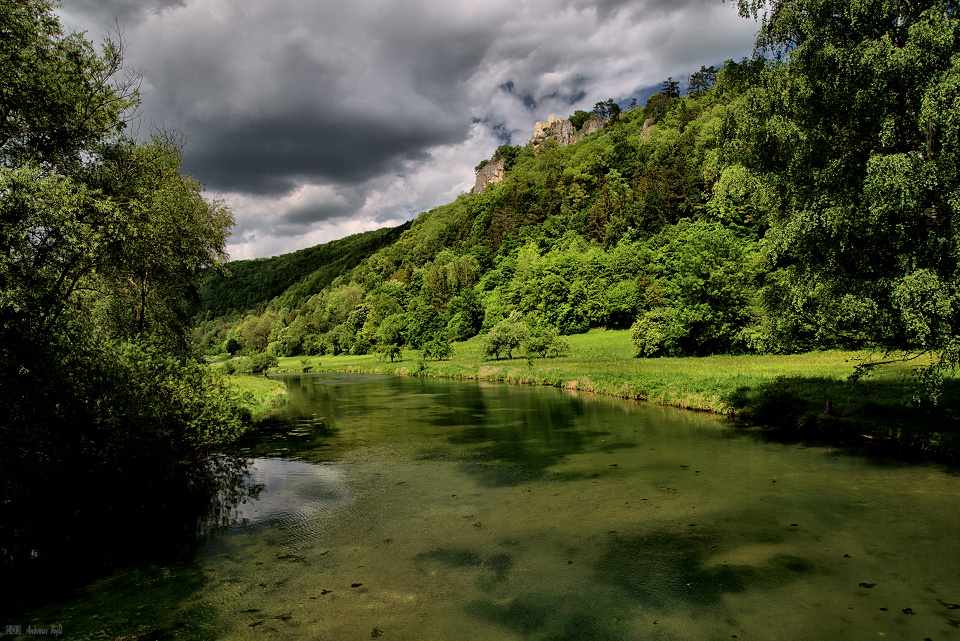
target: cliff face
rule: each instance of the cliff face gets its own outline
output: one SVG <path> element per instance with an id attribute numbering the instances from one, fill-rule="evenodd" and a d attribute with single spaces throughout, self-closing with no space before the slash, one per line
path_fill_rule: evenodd
<path id="1" fill-rule="evenodd" d="M 497 183 L 503 180 L 504 172 L 505 158 L 502 158 L 495 162 L 488 162 L 477 174 L 476 181 L 472 193 L 477 194 L 483 193 L 485 186 L 490 183 Z"/>
<path id="2" fill-rule="evenodd" d="M 580 131 L 576 131 L 571 121 L 567 120 L 555 119 L 552 114 L 548 122 L 537 122 L 530 143 L 536 148 L 549 139 L 555 139 L 562 147 L 584 139 L 585 137 L 602 129 L 606 126 L 608 119 L 594 117 L 584 123 Z"/>

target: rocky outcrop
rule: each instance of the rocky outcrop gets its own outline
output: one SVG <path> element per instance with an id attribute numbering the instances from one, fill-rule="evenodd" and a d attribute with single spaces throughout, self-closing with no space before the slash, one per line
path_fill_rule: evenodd
<path id="1" fill-rule="evenodd" d="M 640 135 L 643 140 L 649 140 L 653 136 L 654 130 L 654 118 L 649 118 L 644 122 L 642 131 Z"/>
<path id="2" fill-rule="evenodd" d="M 488 183 L 497 183 L 503 180 L 504 172 L 505 159 L 502 158 L 494 162 L 490 162 L 485 165 L 477 172 L 476 181 L 472 193 L 477 194 L 483 193 L 484 189 Z"/>
<path id="3" fill-rule="evenodd" d="M 600 130 L 606 126 L 608 119 L 604 118 L 593 117 L 584 122 L 580 130 L 575 130 L 571 121 L 558 119 L 551 115 L 546 123 L 537 121 L 530 144 L 536 149 L 547 140 L 556 140 L 559 145 L 564 146 L 583 140 L 587 136 Z M 501 158 L 497 161 L 487 163 L 477 172 L 475 184 L 471 193 L 480 195 L 488 184 L 495 184 L 503 180 L 505 159 Z"/>
<path id="4" fill-rule="evenodd" d="M 575 130 L 571 121 L 558 119 L 551 115 L 547 122 L 537 122 L 530 143 L 536 148 L 549 139 L 556 140 L 562 147 L 584 139 L 585 137 L 602 129 L 606 126 L 608 119 L 593 117 L 584 123 L 579 131 Z"/>

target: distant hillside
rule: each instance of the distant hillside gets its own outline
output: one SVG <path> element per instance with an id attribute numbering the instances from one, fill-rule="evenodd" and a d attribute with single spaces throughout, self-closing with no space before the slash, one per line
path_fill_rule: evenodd
<path id="1" fill-rule="evenodd" d="M 294 306 L 303 298 L 321 290 L 338 277 L 353 269 L 366 257 L 395 242 L 413 222 L 408 222 L 396 227 L 379 229 L 354 235 L 277 257 L 232 261 L 226 265 L 231 275 L 227 279 L 211 270 L 205 274 L 200 287 L 200 303 L 194 314 L 200 319 L 215 317 L 254 310 L 287 291 L 287 297 Z"/>
<path id="2" fill-rule="evenodd" d="M 732 123 L 760 69 L 730 61 L 701 92 L 680 98 L 671 88 L 650 98 L 645 106 L 623 111 L 611 101 L 599 103 L 595 112 L 537 125 L 530 144 L 498 147 L 493 158 L 477 166 L 478 182 L 485 166 L 496 164 L 500 169 L 477 190 L 419 215 L 412 223 L 366 245 L 345 238 L 352 252 L 335 243 L 273 259 L 229 264 L 236 276 L 228 281 L 208 279 L 196 336 L 199 348 L 209 355 L 238 349 L 245 354 L 264 352 L 279 355 L 363 353 L 468 339 L 520 318 L 531 336 L 580 333 L 595 327 L 636 328 L 639 348 L 647 356 L 741 352 L 769 348 L 777 319 L 759 307 L 766 266 L 757 243 L 767 226 L 771 198 L 757 176 L 721 150 L 721 133 Z M 324 249 L 325 257 L 299 269 L 296 256 Z"/>

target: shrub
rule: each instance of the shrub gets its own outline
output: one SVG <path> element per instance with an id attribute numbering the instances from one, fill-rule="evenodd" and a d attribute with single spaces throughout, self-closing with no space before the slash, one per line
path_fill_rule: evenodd
<path id="1" fill-rule="evenodd" d="M 402 360 L 402 347 L 395 343 L 388 343 L 384 344 L 378 344 L 376 350 L 380 355 L 380 360 L 383 361 L 384 359 L 389 357 L 390 361 L 394 362 L 397 360 Z"/>
<path id="2" fill-rule="evenodd" d="M 224 346 L 224 350 L 232 356 L 241 350 L 242 344 L 238 341 L 236 337 L 232 336 L 225 341 Z"/>
<path id="3" fill-rule="evenodd" d="M 512 358 L 512 351 L 520 347 L 529 337 L 529 328 L 520 320 L 517 312 L 512 312 L 510 318 L 502 321 L 493 327 L 482 339 L 482 350 L 485 358 L 492 357 L 499 360 L 502 354 L 506 354 L 507 358 Z"/>
<path id="4" fill-rule="evenodd" d="M 676 339 L 678 334 L 682 335 L 683 331 L 677 324 L 677 314 L 675 309 L 671 307 L 660 307 L 647 312 L 631 326 L 631 339 L 638 350 L 637 357 L 654 357 L 672 355 L 675 348 Z"/>
<path id="5" fill-rule="evenodd" d="M 560 335 L 556 327 L 548 324 L 538 325 L 531 329 L 527 340 L 523 342 L 522 346 L 527 356 L 538 355 L 542 357 L 553 356 L 559 356 L 565 353 L 569 350 L 569 342 Z"/>
<path id="6" fill-rule="evenodd" d="M 372 345 L 369 339 L 365 336 L 361 336 L 355 342 L 351 351 L 355 355 L 364 355 L 369 354 L 372 350 Z"/>
<path id="7" fill-rule="evenodd" d="M 266 353 L 258 353 L 247 357 L 236 359 L 235 369 L 237 374 L 258 374 L 263 373 L 270 367 L 278 366 L 278 358 L 274 355 Z"/>
<path id="8" fill-rule="evenodd" d="M 423 349 L 424 351 L 423 355 L 425 359 L 434 360 L 442 360 L 451 358 L 453 351 L 452 346 L 447 342 L 440 339 L 435 339 L 425 344 Z"/>

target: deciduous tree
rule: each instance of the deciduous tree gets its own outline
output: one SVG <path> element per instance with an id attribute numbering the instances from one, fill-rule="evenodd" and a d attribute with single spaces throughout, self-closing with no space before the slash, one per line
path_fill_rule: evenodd
<path id="1" fill-rule="evenodd" d="M 731 155 L 766 173 L 762 180 L 775 187 L 782 203 L 769 239 L 780 266 L 791 266 L 792 285 L 801 299 L 811 287 L 826 289 L 838 312 L 855 314 L 871 345 L 906 355 L 934 353 L 938 363 L 924 375 L 935 378 L 943 367 L 955 366 L 960 356 L 960 210 L 960 17 L 957 2 L 940 0 L 868 0 L 857 2 L 834 0 L 738 0 L 741 13 L 761 20 L 757 48 L 780 62 L 770 67 L 749 101 L 750 110 L 728 145 L 742 150 Z"/>

